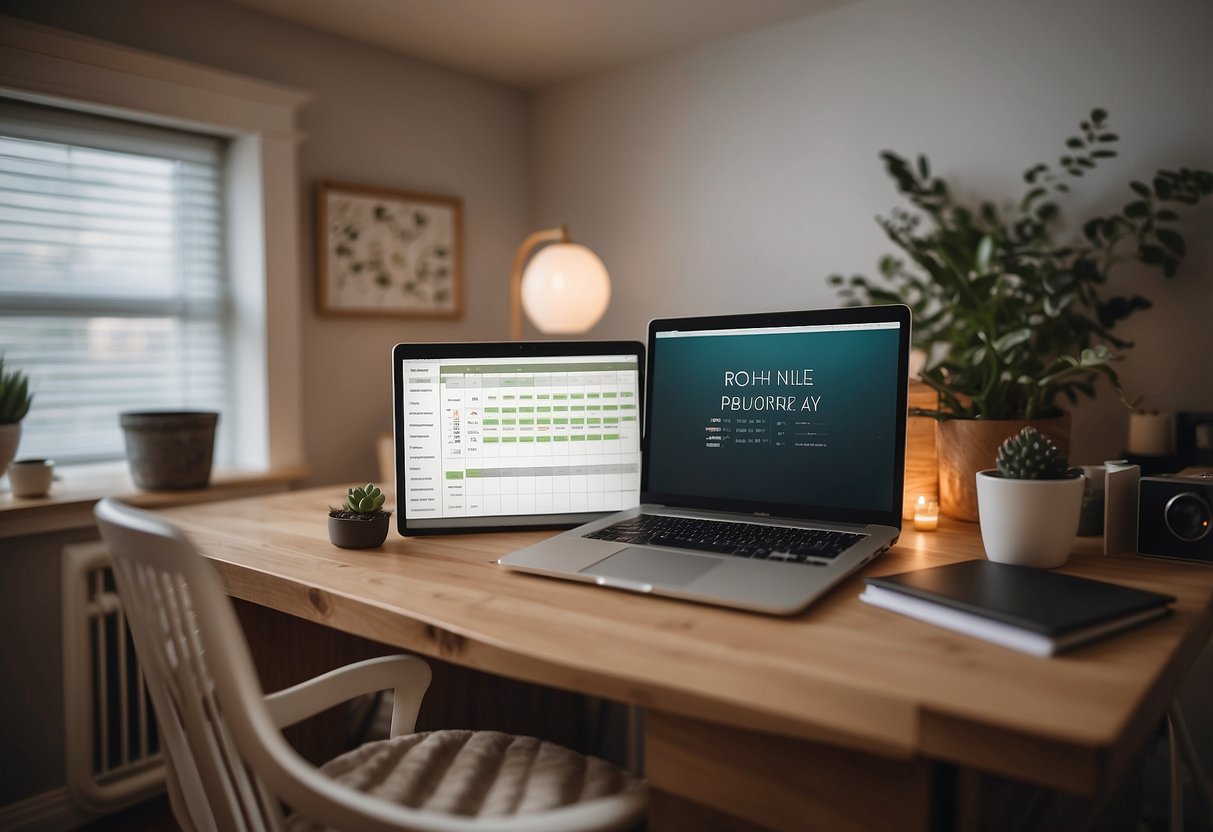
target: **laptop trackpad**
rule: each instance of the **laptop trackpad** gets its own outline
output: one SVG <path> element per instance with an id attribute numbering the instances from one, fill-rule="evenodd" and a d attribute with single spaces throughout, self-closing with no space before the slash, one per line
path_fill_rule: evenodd
<path id="1" fill-rule="evenodd" d="M 621 580 L 629 584 L 643 584 L 677 587 L 686 585 L 720 564 L 719 560 L 700 556 L 632 547 L 628 547 L 582 570 L 581 574 Z"/>

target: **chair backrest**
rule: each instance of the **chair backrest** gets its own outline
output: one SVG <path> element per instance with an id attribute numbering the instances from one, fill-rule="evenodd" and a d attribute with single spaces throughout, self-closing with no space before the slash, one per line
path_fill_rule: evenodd
<path id="1" fill-rule="evenodd" d="M 117 586 L 157 716 L 160 733 L 193 825 L 199 830 L 279 830 L 285 826 L 278 801 L 241 757 L 233 734 L 248 730 L 249 721 L 273 725 L 242 631 L 214 570 L 180 531 L 149 513 L 106 499 L 94 510 L 112 559 Z M 229 718 L 235 708 L 242 712 L 234 726 Z M 224 688 L 223 708 L 216 687 Z"/>

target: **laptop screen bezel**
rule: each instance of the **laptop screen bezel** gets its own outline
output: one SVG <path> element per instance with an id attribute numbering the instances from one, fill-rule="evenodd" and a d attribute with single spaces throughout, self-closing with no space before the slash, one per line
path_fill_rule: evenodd
<path id="1" fill-rule="evenodd" d="M 650 320 L 648 330 L 644 404 L 644 431 L 642 437 L 641 498 L 643 503 L 690 509 L 697 509 L 767 516 L 861 524 L 876 524 L 901 528 L 905 470 L 905 457 L 911 312 L 905 305 L 836 308 L 804 311 L 659 319 Z M 653 385 L 661 382 L 657 377 L 657 333 L 671 331 L 712 330 L 859 324 L 866 323 L 897 323 L 899 335 L 897 369 L 896 420 L 892 504 L 885 509 L 859 509 L 820 505 L 724 499 L 656 492 L 650 488 Z"/>
<path id="2" fill-rule="evenodd" d="M 435 360 L 489 358 L 514 358 L 627 355 L 635 358 L 638 375 L 637 394 L 641 399 L 638 412 L 644 413 L 646 358 L 643 344 L 638 341 L 586 341 L 500 342 L 426 342 L 398 343 L 392 348 L 393 422 L 396 510 L 396 527 L 399 534 L 405 536 L 511 531 L 564 529 L 577 526 L 611 513 L 607 511 L 495 515 L 470 517 L 430 518 L 422 525 L 408 516 L 407 504 L 400 499 L 405 493 L 404 447 L 405 431 L 403 391 L 404 387 L 403 370 L 405 360 L 417 359 Z M 641 443 L 643 448 L 643 421 Z"/>

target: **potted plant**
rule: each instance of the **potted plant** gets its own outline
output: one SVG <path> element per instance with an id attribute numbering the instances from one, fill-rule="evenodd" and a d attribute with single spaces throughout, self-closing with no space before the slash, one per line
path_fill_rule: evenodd
<path id="1" fill-rule="evenodd" d="M 369 483 L 364 486 L 353 487 L 348 490 L 343 509 L 330 507 L 328 523 L 330 539 L 335 546 L 348 549 L 371 548 L 382 545 L 388 534 L 391 512 L 383 510 L 385 496 L 379 488 Z"/>
<path id="2" fill-rule="evenodd" d="M 914 342 L 927 356 L 920 378 L 938 394 L 938 406 L 914 411 L 937 419 L 941 508 L 953 518 L 976 520 L 974 473 L 992 457 L 999 441 L 1032 423 L 1066 448 L 1069 422 L 1059 403 L 1096 395 L 1096 379 L 1105 375 L 1124 400 L 1113 365 L 1132 344 L 1112 333 L 1118 323 L 1152 304 L 1143 294 L 1118 295 L 1108 292 L 1109 275 L 1134 262 L 1173 277 L 1186 253 L 1185 240 L 1175 227 L 1179 207 L 1195 205 L 1213 192 L 1213 172 L 1186 169 L 1157 171 L 1151 180 L 1129 182 L 1133 197 L 1118 213 L 1085 219 L 1071 240 L 1055 241 L 1062 215 L 1057 199 L 1070 192 L 1070 183 L 1116 155 L 1118 136 L 1109 129 L 1106 112 L 1097 108 L 1066 141 L 1066 150 L 1054 165 L 1036 164 L 1024 171 L 1025 194 L 1010 206 L 984 200 L 974 209 L 960 203 L 944 180 L 933 176 L 925 155 L 913 163 L 889 150 L 881 154 L 887 172 L 916 211 L 898 208 L 878 222 L 905 257 L 887 255 L 878 262 L 881 281 L 835 275 L 829 279 L 851 303 L 906 303 L 914 314 Z"/>
<path id="3" fill-rule="evenodd" d="M 0 356 L 0 476 L 3 476 L 16 454 L 22 432 L 22 421 L 30 407 L 33 397 L 28 388 L 28 376 L 20 370 L 5 371 L 3 356 Z"/>
<path id="4" fill-rule="evenodd" d="M 981 533 L 987 556 L 991 561 L 1043 568 L 1054 568 L 1066 563 L 1077 535 L 1082 503 L 1084 478 L 1080 470 L 1067 467 L 1065 456 L 1051 440 L 1032 427 L 1027 427 L 1005 440 L 998 449 L 996 468 L 976 473 Z"/>

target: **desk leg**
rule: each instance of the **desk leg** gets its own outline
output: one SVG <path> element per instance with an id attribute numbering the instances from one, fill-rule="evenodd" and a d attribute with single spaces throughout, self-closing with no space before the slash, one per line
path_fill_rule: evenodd
<path id="1" fill-rule="evenodd" d="M 649 710 L 646 729 L 646 775 L 656 792 L 650 808 L 650 832 L 711 829 L 732 832 L 763 830 L 798 832 L 807 829 L 906 832 L 930 829 L 933 766 L 924 760 L 895 760 L 806 741 L 720 726 Z"/>

